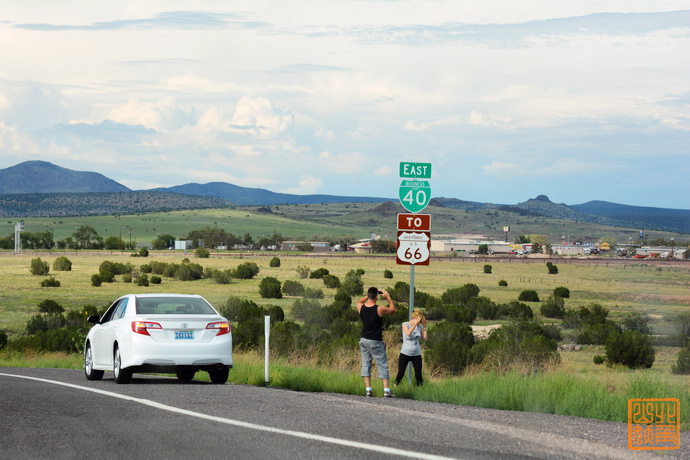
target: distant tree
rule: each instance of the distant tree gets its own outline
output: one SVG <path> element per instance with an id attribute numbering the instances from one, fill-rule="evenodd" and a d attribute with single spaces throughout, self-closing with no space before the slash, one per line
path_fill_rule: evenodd
<path id="1" fill-rule="evenodd" d="M 71 271 L 72 266 L 72 262 L 65 256 L 60 256 L 54 261 L 53 266 L 53 270 L 58 271 Z"/>
<path id="2" fill-rule="evenodd" d="M 72 235 L 79 249 L 101 249 L 104 247 L 103 240 L 98 234 L 94 228 L 90 226 L 80 226 Z"/>
<path id="3" fill-rule="evenodd" d="M 30 267 L 30 271 L 33 275 L 38 276 L 43 276 L 49 274 L 49 267 L 48 263 L 39 258 L 31 259 Z"/>
<path id="4" fill-rule="evenodd" d="M 530 243 L 530 237 L 527 235 L 519 235 L 515 240 L 515 244 L 525 244 Z"/>
<path id="5" fill-rule="evenodd" d="M 158 250 L 164 250 L 170 247 L 174 247 L 175 245 L 176 238 L 169 234 L 159 234 L 156 238 L 152 243 L 153 249 Z"/>
<path id="6" fill-rule="evenodd" d="M 482 244 L 478 245 L 477 253 L 483 255 L 488 255 L 489 253 L 489 248 L 488 244 Z"/>
<path id="7" fill-rule="evenodd" d="M 111 250 L 124 249 L 125 245 L 123 240 L 120 237 L 116 236 L 110 236 L 104 240 L 104 248 L 108 250 Z"/>

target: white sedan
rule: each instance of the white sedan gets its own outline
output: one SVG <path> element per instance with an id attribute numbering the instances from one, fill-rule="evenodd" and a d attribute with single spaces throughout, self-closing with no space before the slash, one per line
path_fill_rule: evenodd
<path id="1" fill-rule="evenodd" d="M 230 323 L 215 310 L 203 297 L 196 295 L 166 294 L 129 294 L 117 299 L 102 316 L 93 314 L 87 320 L 94 324 L 86 338 L 84 352 L 84 367 L 87 380 L 100 380 L 105 371 L 113 371 L 116 383 L 128 383 L 135 372 L 175 373 L 181 381 L 191 381 L 198 370 L 209 372 L 211 382 L 221 384 L 226 383 L 233 364 L 232 357 L 232 337 Z"/>

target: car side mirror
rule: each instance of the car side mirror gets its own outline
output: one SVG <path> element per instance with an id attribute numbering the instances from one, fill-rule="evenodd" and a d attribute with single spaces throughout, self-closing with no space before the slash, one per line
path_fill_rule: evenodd
<path id="1" fill-rule="evenodd" d="M 87 320 L 89 323 L 98 324 L 100 320 L 100 315 L 92 315 L 88 317 Z"/>

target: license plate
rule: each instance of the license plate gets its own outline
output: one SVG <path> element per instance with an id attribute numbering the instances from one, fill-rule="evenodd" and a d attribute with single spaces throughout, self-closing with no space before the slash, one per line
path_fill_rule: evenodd
<path id="1" fill-rule="evenodd" d="M 193 339 L 193 331 L 175 331 L 175 338 L 176 340 Z"/>

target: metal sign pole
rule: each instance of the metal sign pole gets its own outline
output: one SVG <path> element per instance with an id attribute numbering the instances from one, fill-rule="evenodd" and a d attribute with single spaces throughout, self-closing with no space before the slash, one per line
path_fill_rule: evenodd
<path id="1" fill-rule="evenodd" d="M 412 318 L 412 313 L 414 306 L 414 279 L 415 267 L 413 263 L 410 267 L 410 284 L 409 299 L 409 303 L 408 322 L 410 322 Z M 412 367 L 412 363 L 408 362 L 407 374 L 408 380 L 408 384 L 411 384 Z"/>

